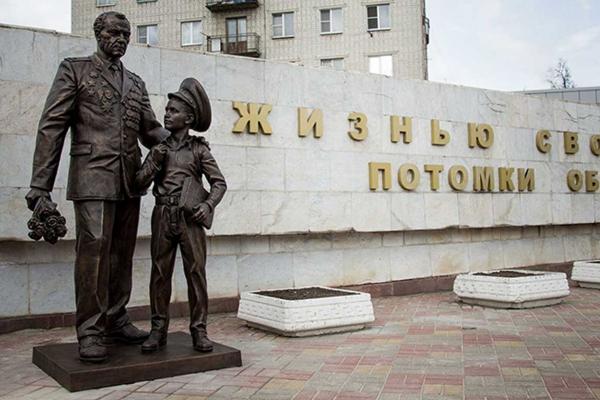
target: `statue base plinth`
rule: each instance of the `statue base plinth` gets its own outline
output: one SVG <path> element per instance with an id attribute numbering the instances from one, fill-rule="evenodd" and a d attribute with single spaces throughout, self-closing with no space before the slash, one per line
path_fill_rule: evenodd
<path id="1" fill-rule="evenodd" d="M 78 343 L 52 344 L 33 348 L 33 363 L 71 392 L 137 382 L 231 367 L 238 367 L 242 365 L 241 354 L 239 350 L 214 342 L 214 350 L 209 353 L 200 353 L 193 349 L 191 336 L 182 332 L 175 332 L 168 335 L 168 344 L 157 352 L 141 354 L 140 345 L 117 345 L 108 347 L 109 358 L 106 362 L 95 364 L 80 361 L 78 357 Z"/>

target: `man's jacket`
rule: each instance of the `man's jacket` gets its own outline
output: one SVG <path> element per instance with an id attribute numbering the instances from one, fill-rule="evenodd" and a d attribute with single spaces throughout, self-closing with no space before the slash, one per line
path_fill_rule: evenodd
<path id="1" fill-rule="evenodd" d="M 97 55 L 86 57 L 65 59 L 60 65 L 49 93 L 39 124 L 33 163 L 31 187 L 51 191 L 54 185 L 66 132 L 71 128 L 70 163 L 67 191 L 67 200 L 118 200 L 128 197 L 136 197 L 141 194 L 133 185 L 136 173 L 141 164 L 141 151 L 138 144 L 138 139 L 148 148 L 157 142 L 148 132 L 160 126 L 150 105 L 145 85 L 141 78 L 123 67 L 121 86 L 105 62 Z"/>

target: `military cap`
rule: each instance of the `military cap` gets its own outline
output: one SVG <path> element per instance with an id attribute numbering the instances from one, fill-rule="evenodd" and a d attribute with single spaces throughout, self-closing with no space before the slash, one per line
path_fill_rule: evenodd
<path id="1" fill-rule="evenodd" d="M 210 127 L 211 121 L 211 108 L 209 99 L 203 87 L 198 80 L 191 78 L 185 78 L 182 82 L 177 92 L 168 94 L 168 99 L 177 99 L 184 102 L 186 104 L 193 110 L 194 118 L 194 122 L 190 129 L 200 132 L 204 132 Z"/>

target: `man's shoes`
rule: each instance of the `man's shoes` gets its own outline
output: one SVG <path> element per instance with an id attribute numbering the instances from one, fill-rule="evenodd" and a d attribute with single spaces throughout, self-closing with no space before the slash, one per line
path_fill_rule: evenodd
<path id="1" fill-rule="evenodd" d="M 152 330 L 148 338 L 143 343 L 141 347 L 141 352 L 146 353 L 153 352 L 158 350 L 162 347 L 166 345 L 167 341 L 167 335 L 157 330 Z"/>
<path id="2" fill-rule="evenodd" d="M 111 345 L 119 342 L 127 344 L 139 344 L 143 342 L 149 337 L 149 333 L 145 331 L 141 330 L 136 327 L 131 323 L 127 323 L 127 324 L 117 330 L 108 332 L 103 339 L 103 343 L 106 345 Z"/>
<path id="3" fill-rule="evenodd" d="M 192 334 L 193 346 L 194 350 L 201 352 L 211 352 L 213 349 L 213 344 L 208 338 L 205 332 L 194 332 Z"/>
<path id="4" fill-rule="evenodd" d="M 101 338 L 98 336 L 87 336 L 79 339 L 79 357 L 81 361 L 89 362 L 98 363 L 104 362 L 107 358 L 107 349 L 101 343 Z"/>

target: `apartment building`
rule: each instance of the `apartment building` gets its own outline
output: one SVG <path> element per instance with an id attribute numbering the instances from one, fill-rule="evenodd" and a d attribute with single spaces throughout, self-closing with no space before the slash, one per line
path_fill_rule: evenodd
<path id="1" fill-rule="evenodd" d="M 96 16 L 104 11 L 115 10 L 126 14 L 132 25 L 132 41 L 158 47 L 181 48 L 193 51 L 216 52 L 291 62 L 308 66 L 372 72 L 404 78 L 427 79 L 427 47 L 429 40 L 429 23 L 425 11 L 425 0 L 72 0 L 72 33 L 92 37 L 92 25 Z"/>

